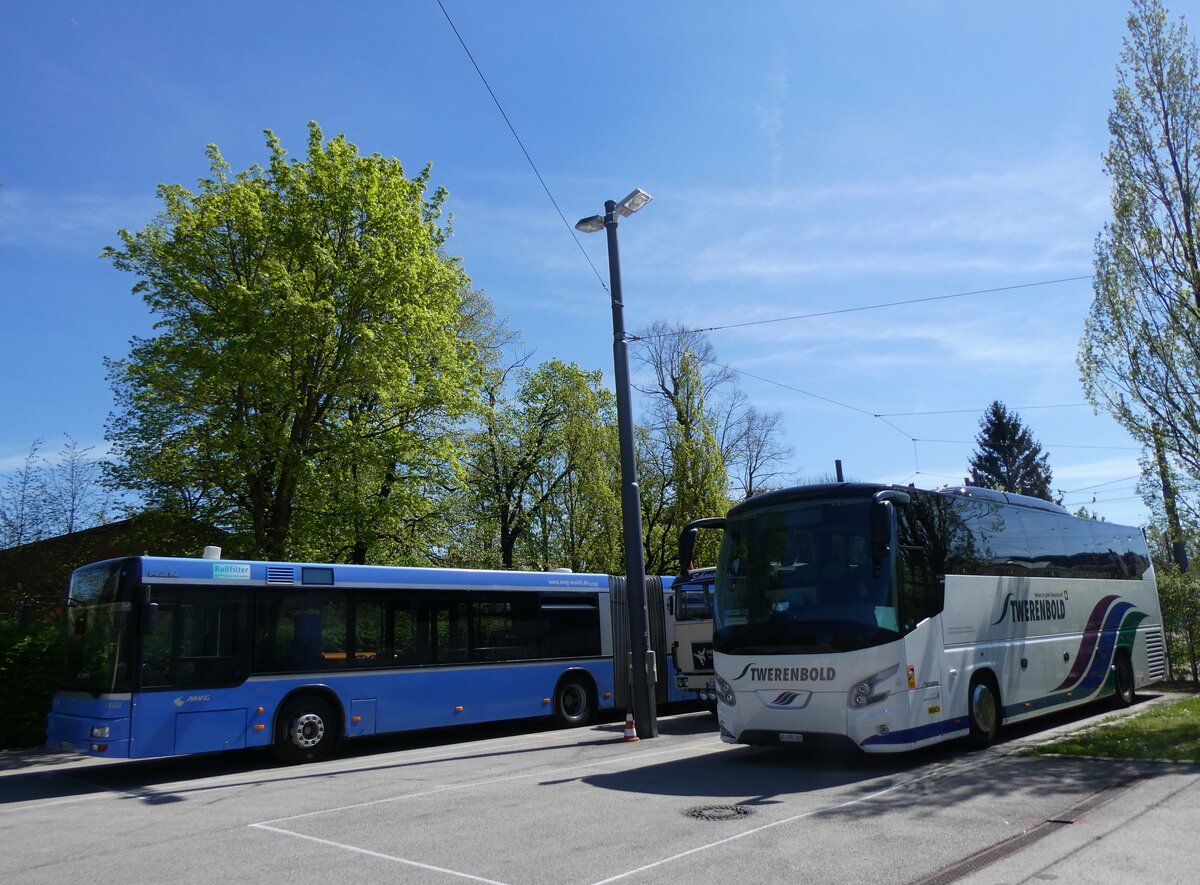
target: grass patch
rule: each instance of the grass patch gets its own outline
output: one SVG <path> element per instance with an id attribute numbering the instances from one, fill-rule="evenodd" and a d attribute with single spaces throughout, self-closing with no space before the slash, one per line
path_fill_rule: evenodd
<path id="1" fill-rule="evenodd" d="M 1053 754 L 1131 759 L 1161 759 L 1181 761 L 1200 761 L 1200 695 L 1180 701 L 1156 707 L 1142 713 L 1106 721 L 1095 728 L 1057 742 L 1037 747 L 1034 752 L 1041 755 Z"/>

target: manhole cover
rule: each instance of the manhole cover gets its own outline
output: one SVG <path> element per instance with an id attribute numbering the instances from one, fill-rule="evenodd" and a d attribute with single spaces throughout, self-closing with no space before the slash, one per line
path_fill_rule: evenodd
<path id="1" fill-rule="evenodd" d="M 726 821 L 749 816 L 754 813 L 752 809 L 738 805 L 711 805 L 691 808 L 683 812 L 686 816 L 699 820 L 710 821 Z"/>

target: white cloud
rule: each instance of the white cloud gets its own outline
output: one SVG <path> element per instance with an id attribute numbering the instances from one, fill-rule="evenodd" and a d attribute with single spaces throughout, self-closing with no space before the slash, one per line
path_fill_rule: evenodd
<path id="1" fill-rule="evenodd" d="M 58 249 L 79 247 L 81 243 L 98 253 L 104 245 L 115 243 L 117 230 L 123 227 L 132 229 L 142 227 L 159 210 L 153 199 L 112 197 L 95 194 L 67 195 L 6 188 L 0 189 L 0 244 L 23 249 Z"/>
<path id="2" fill-rule="evenodd" d="M 679 257 L 686 265 L 680 274 L 702 284 L 735 279 L 743 283 L 857 279 L 878 276 L 902 277 L 952 273 L 998 273 L 1036 275 L 1090 270 L 1093 242 L 1106 206 L 1107 184 L 1096 164 L 1075 153 L 1063 152 L 993 171 L 887 181 L 870 179 L 809 188 L 792 187 L 702 195 L 703 204 L 721 211 L 698 214 L 693 234 L 695 250 Z"/>

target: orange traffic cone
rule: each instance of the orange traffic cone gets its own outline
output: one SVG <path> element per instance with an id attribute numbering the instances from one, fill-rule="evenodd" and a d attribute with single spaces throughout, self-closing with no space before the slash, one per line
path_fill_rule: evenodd
<path id="1" fill-rule="evenodd" d="M 637 742 L 639 739 L 635 732 L 634 718 L 632 712 L 627 711 L 627 714 L 624 727 L 624 742 Z"/>

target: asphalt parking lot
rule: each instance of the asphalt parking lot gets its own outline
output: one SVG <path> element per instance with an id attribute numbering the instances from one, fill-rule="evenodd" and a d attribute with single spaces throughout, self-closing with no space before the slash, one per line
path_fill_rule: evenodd
<path id="1" fill-rule="evenodd" d="M 339 881 L 534 883 L 856 882 L 1195 881 L 1191 834 L 1200 823 L 1197 766 L 1051 759 L 1022 755 L 1021 748 L 1108 714 L 1101 709 L 1017 732 L 990 750 L 972 753 L 953 745 L 901 756 L 832 755 L 724 745 L 703 712 L 663 717 L 657 739 L 626 743 L 621 722 L 568 731 L 512 727 L 377 739 L 349 744 L 344 755 L 320 764 L 282 768 L 261 753 L 114 763 L 34 752 L 0 754 L 0 879 L 6 883 Z"/>

